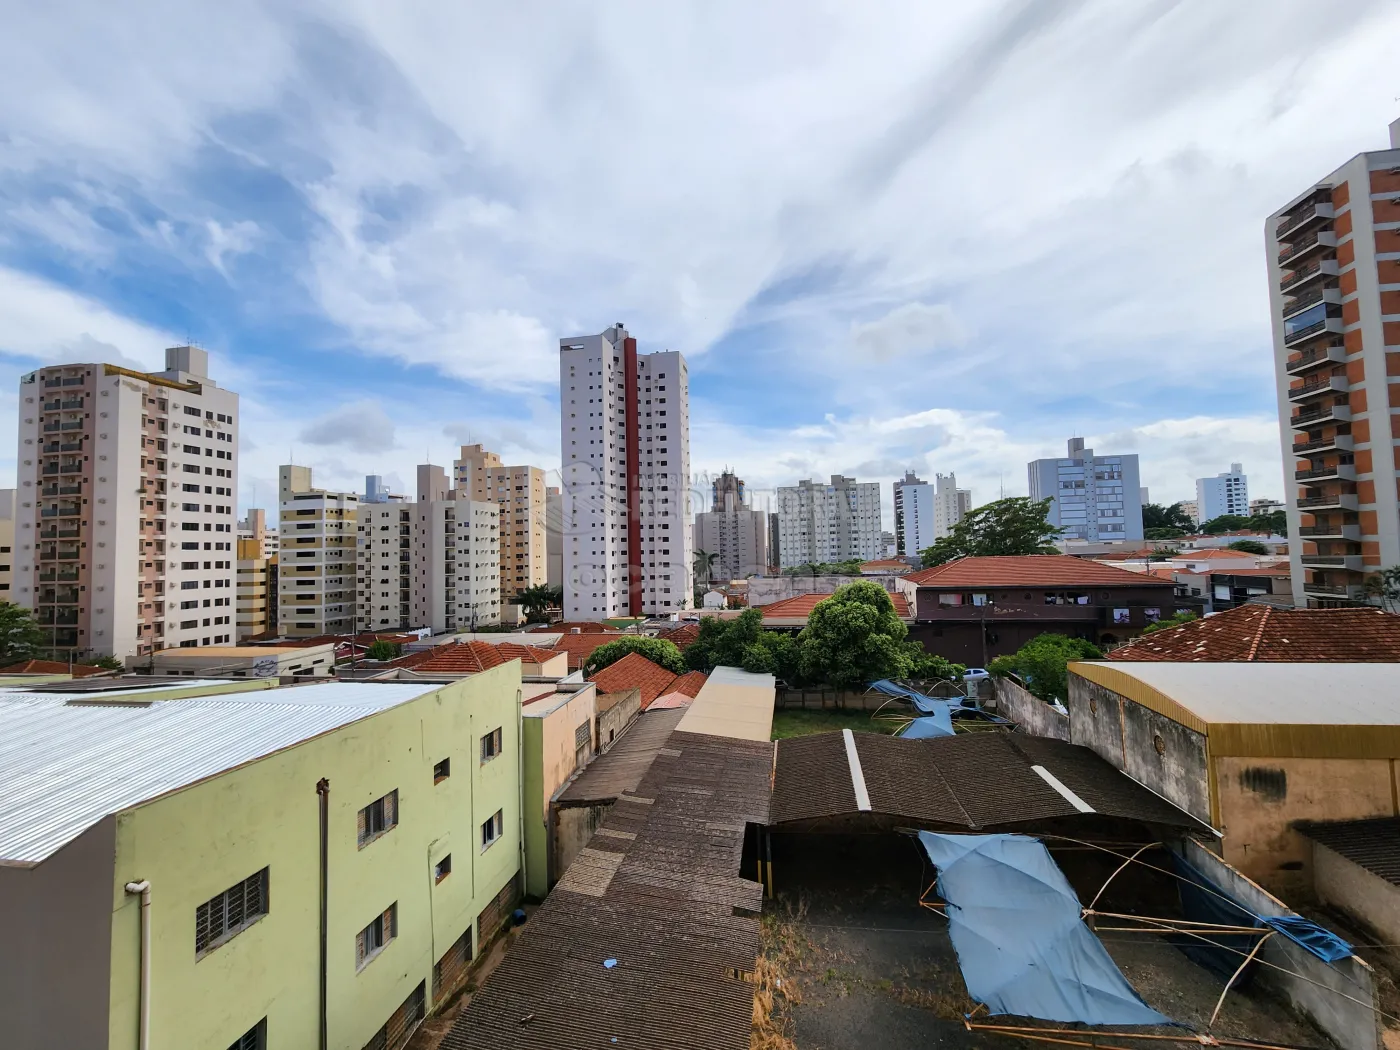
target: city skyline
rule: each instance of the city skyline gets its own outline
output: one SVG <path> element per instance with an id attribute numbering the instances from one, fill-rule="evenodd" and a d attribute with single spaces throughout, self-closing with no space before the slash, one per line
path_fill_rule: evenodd
<path id="1" fill-rule="evenodd" d="M 12 34 L 11 89 L 0 122 L 21 161 L 0 173 L 0 363 L 15 376 L 58 360 L 113 360 L 156 369 L 164 348 L 193 341 L 215 353 L 218 382 L 244 392 L 246 431 L 239 509 L 269 504 L 281 462 L 307 462 L 333 488 L 357 491 L 366 472 L 409 483 L 416 461 L 446 462 L 459 444 L 482 442 L 511 462 L 555 468 L 555 340 L 625 317 L 655 345 L 685 353 L 694 370 L 692 435 L 697 467 L 734 466 L 756 490 L 839 472 L 888 485 L 904 471 L 952 471 L 979 499 L 1022 492 L 1021 468 L 1078 432 L 1093 446 L 1141 453 L 1144 483 L 1164 502 L 1180 499 L 1223 458 L 1245 462 L 1261 493 L 1282 496 L 1260 220 L 1304 183 L 1362 150 L 1382 148 L 1397 92 L 1385 42 L 1400 15 L 1376 4 L 1300 39 L 1283 10 L 1255 20 L 1186 7 L 1148 25 L 1111 4 L 1047 12 L 1012 7 L 951 14 L 910 8 L 870 26 L 855 12 L 814 15 L 808 47 L 792 53 L 761 22 L 747 38 L 724 19 L 698 19 L 689 38 L 667 33 L 669 12 L 575 13 L 535 41 L 512 12 L 480 25 L 460 11 L 425 29 L 400 16 L 246 11 L 122 14 L 127 30 L 99 49 L 106 11 L 91 9 L 92 34 L 74 37 L 42 11 L 28 12 Z M 599 34 L 645 59 L 636 69 L 569 84 L 570 105 L 549 85 Z M 581 176 L 558 156 L 599 141 L 633 151 L 627 178 Z M 495 36 L 515 45 L 464 63 L 465 41 Z M 345 96 L 333 88 L 353 65 L 364 94 Z M 1181 60 L 1229 52 L 1233 59 L 1185 72 Z M 997 56 L 970 75 L 955 54 Z M 129 69 L 146 69 L 143 91 L 130 91 Z M 647 76 L 648 92 L 626 91 L 630 75 Z M 474 106 L 486 86 L 503 105 Z M 1100 61 L 1130 48 L 1140 62 Z"/>

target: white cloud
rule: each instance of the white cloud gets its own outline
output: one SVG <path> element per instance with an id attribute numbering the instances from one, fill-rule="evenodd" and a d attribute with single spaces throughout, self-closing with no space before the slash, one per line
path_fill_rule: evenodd
<path id="1" fill-rule="evenodd" d="M 965 337 L 950 308 L 944 304 L 907 303 L 892 310 L 877 320 L 851 325 L 851 344 L 859 356 L 881 364 L 888 364 L 895 358 L 922 353 L 963 342 Z"/>
<path id="2" fill-rule="evenodd" d="M 226 277 L 229 276 L 225 267 L 226 256 L 247 254 L 252 250 L 261 231 L 257 223 L 245 220 L 236 221 L 226 226 L 217 220 L 206 220 L 205 227 L 208 239 L 205 249 L 205 256 L 213 267 Z"/>
<path id="3" fill-rule="evenodd" d="M 182 342 L 171 335 L 122 316 L 74 292 L 17 271 L 0 267 L 0 352 L 45 364 L 72 361 L 102 361 L 136 368 L 163 369 L 163 348 Z"/>
<path id="4" fill-rule="evenodd" d="M 359 453 L 381 453 L 393 448 L 395 441 L 395 425 L 378 400 L 367 399 L 340 407 L 320 417 L 301 430 L 299 439 L 309 444 L 321 446 L 337 446 Z"/>

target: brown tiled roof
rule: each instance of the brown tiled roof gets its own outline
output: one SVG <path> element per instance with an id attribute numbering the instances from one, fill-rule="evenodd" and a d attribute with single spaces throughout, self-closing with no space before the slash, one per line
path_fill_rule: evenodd
<path id="1" fill-rule="evenodd" d="M 512 642 L 505 642 L 492 645 L 507 659 L 520 659 L 525 662 L 538 663 L 554 658 L 558 655 L 558 651 L 538 646 L 517 644 Z"/>
<path id="2" fill-rule="evenodd" d="M 1247 558 L 1251 559 L 1261 556 L 1226 548 L 1205 548 L 1207 549 L 1184 550 L 1173 556 L 1175 560 L 1223 560 Z"/>
<path id="3" fill-rule="evenodd" d="M 1400 886 L 1400 817 L 1381 817 L 1346 821 L 1306 822 L 1296 825 L 1305 835 L 1382 879 Z"/>
<path id="4" fill-rule="evenodd" d="M 832 596 L 831 594 L 803 594 L 769 604 L 761 607 L 765 619 L 806 619 L 816 606 Z M 911 614 L 907 600 L 903 594 L 893 592 L 890 597 L 897 615 L 903 618 L 909 618 Z"/>
<path id="5" fill-rule="evenodd" d="M 1158 583 L 1141 574 L 1088 559 L 1058 555 L 1040 555 L 960 558 L 910 575 L 904 578 L 921 586 L 938 587 L 1077 587 L 1152 586 Z"/>
<path id="6" fill-rule="evenodd" d="M 1050 739 L 1003 733 L 972 733 L 937 739 L 914 740 L 858 732 L 854 738 L 872 813 L 926 824 L 975 829 L 1006 828 L 1037 821 L 1076 816 L 1080 811 L 1031 768 L 1042 766 L 1099 814 L 1173 826 L 1194 826 L 1192 818 L 1116 770 L 1088 748 Z M 771 812 L 772 824 L 852 815 L 858 812 L 843 736 L 836 732 L 778 741 Z"/>
<path id="7" fill-rule="evenodd" d="M 657 637 L 671 642 L 677 646 L 682 652 L 699 637 L 700 629 L 700 624 L 695 622 L 689 622 L 680 626 L 661 632 Z"/>
<path id="8" fill-rule="evenodd" d="M 594 632 L 574 635 L 564 634 L 552 647 L 556 651 L 565 651 L 568 655 L 568 669 L 573 670 L 579 669 L 596 648 L 617 640 L 620 635 Z"/>
<path id="9" fill-rule="evenodd" d="M 599 693 L 616 693 L 638 688 L 641 694 L 641 704 L 643 711 L 658 697 L 670 691 L 670 685 L 679 678 L 676 674 L 656 664 L 634 651 L 592 675 L 589 680 L 595 683 Z"/>
<path id="10" fill-rule="evenodd" d="M 1320 609 L 1280 609 L 1264 604 L 1247 604 L 1228 611 L 1140 637 L 1112 651 L 1106 658 L 1111 661 L 1229 662 L 1400 662 L 1400 616 L 1374 609 L 1356 608 Z"/>
<path id="11" fill-rule="evenodd" d="M 672 732 L 635 789 L 618 795 L 603 824 L 460 1014 L 441 1044 L 442 1050 L 576 1050 L 581 1047 L 664 1048 L 668 1050 L 750 1050 L 754 986 L 743 975 L 752 971 L 761 946 L 758 914 L 762 907 L 763 886 L 739 876 L 747 823 L 767 824 L 772 744 Z"/>
<path id="12" fill-rule="evenodd" d="M 862 562 L 859 567 L 862 572 L 887 569 L 908 569 L 909 567 L 907 563 L 899 559 L 878 559 Z"/>
<path id="13" fill-rule="evenodd" d="M 700 671 L 690 671 L 677 677 L 667 688 L 668 693 L 678 692 L 693 698 L 697 696 L 707 681 L 708 675 Z"/>
<path id="14" fill-rule="evenodd" d="M 81 678 L 106 672 L 108 669 L 96 666 L 79 664 L 70 665 L 65 662 L 41 660 L 29 660 L 0 668 L 0 674 L 42 674 L 46 675 L 71 673 L 74 678 Z"/>
<path id="15" fill-rule="evenodd" d="M 507 662 L 514 657 L 501 652 L 502 647 L 478 641 L 437 646 L 428 652 L 425 659 L 399 666 L 409 666 L 417 673 L 479 673 Z M 413 654 L 414 658 L 423 654 Z"/>

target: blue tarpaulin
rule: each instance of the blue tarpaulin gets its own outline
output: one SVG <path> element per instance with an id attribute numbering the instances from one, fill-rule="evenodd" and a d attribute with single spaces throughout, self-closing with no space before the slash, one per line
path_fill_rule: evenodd
<path id="1" fill-rule="evenodd" d="M 943 704 L 933 714 L 916 718 L 899 734 L 902 738 L 915 739 L 924 739 L 951 736 L 955 734 L 952 724 L 951 714 L 947 705 Z"/>
<path id="2" fill-rule="evenodd" d="M 920 831 L 919 840 L 938 872 L 937 890 L 948 904 L 950 934 L 970 996 L 987 1006 L 989 1012 L 1089 1024 L 1167 1024 L 1170 1020 L 1144 1003 L 1118 969 L 1097 937 L 1083 924 L 1079 899 L 1041 841 L 1022 835 L 946 835 Z"/>
<path id="3" fill-rule="evenodd" d="M 946 711 L 962 707 L 959 699 L 941 699 L 928 696 L 889 680 L 881 680 L 869 684 L 869 688 L 889 696 L 907 701 L 925 715 L 935 715 L 941 710 Z"/>

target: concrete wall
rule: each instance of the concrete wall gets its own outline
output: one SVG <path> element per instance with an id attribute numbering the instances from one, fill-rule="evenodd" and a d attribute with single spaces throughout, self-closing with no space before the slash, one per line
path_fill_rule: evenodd
<path id="1" fill-rule="evenodd" d="M 611 803 L 592 805 L 555 808 L 553 838 L 554 845 L 552 858 L 555 878 L 561 878 L 604 821 L 611 807 Z"/>
<path id="2" fill-rule="evenodd" d="M 316 1046 L 318 1025 L 319 831 L 317 780 L 330 781 L 328 982 L 330 1047 L 362 1047 L 421 981 L 431 986 L 432 965 L 475 923 L 478 913 L 520 869 L 519 754 L 519 663 L 512 662 L 117 815 L 116 865 L 102 902 L 111 915 L 110 1042 L 110 1050 L 135 1050 L 139 980 L 139 899 L 124 893 L 125 882 L 149 878 L 152 886 L 152 1050 L 225 1047 L 266 1017 L 269 1046 Z M 196 908 L 266 866 L 269 870 L 269 914 L 198 959 L 193 949 Z M 399 825 L 362 847 L 357 843 L 357 814 L 362 807 L 397 789 Z M 357 972 L 356 934 L 395 902 L 398 909 L 397 938 Z M 502 730 L 502 753 L 483 764 L 479 739 L 498 728 Z M 503 835 L 483 850 L 480 826 L 501 810 Z M 435 884 L 434 865 L 450 852 L 454 871 Z M 451 760 L 451 776 L 434 784 L 433 765 L 445 758 Z"/>
<path id="3" fill-rule="evenodd" d="M 997 713 L 1017 723 L 1022 731 L 1033 735 L 1068 741 L 1071 737 L 1069 716 L 1056 711 L 1053 707 L 1036 697 L 1019 684 L 1007 678 L 994 678 L 993 683 Z"/>
<path id="4" fill-rule="evenodd" d="M 1365 930 L 1373 934 L 1378 943 L 1400 946 L 1400 888 L 1321 844 L 1314 841 L 1312 867 L 1316 895 L 1322 903 L 1345 913 Z M 1391 947 L 1391 956 L 1400 956 L 1400 948 Z"/>
<path id="5" fill-rule="evenodd" d="M 1071 742 L 1090 747 L 1109 763 L 1204 822 L 1212 823 L 1206 744 L 1205 737 L 1118 694 L 1070 672 L 1068 706 Z"/>
<path id="6" fill-rule="evenodd" d="M 108 1041 L 107 989 L 109 980 L 111 920 L 108 891 L 112 878 L 116 821 L 106 818 L 40 865 L 31 868 L 0 866 L 0 929 L 4 929 L 4 950 L 0 952 L 0 1027 L 5 1045 L 40 1050 L 67 1050 L 74 1047 L 105 1047 Z"/>
<path id="7" fill-rule="evenodd" d="M 1298 820 L 1341 820 L 1395 815 L 1391 761 L 1383 759 L 1265 759 L 1222 756 L 1214 760 L 1224 858 L 1253 880 L 1287 899 L 1303 901 L 1313 897 L 1312 842 L 1290 827 Z"/>
<path id="8" fill-rule="evenodd" d="M 1383 1044 L 1373 969 L 1356 956 L 1328 964 L 1281 935 L 1273 935 L 1261 950 L 1259 958 L 1268 965 L 1259 967 L 1257 984 L 1307 1017 L 1340 1046 L 1350 1050 L 1380 1050 Z M 1176 847 L 1184 857 L 1239 904 L 1261 917 L 1286 916 L 1297 914 L 1198 843 L 1185 839 Z M 1228 1014 L 1231 1000 L 1227 995 L 1222 1012 Z"/>
<path id="9" fill-rule="evenodd" d="M 574 693 L 548 695 L 526 706 L 522 716 L 523 749 L 522 772 L 523 781 L 526 894 L 542 899 L 551 884 L 548 825 L 550 801 L 559 789 L 581 768 L 577 760 L 576 733 L 580 725 L 588 724 L 590 745 L 583 764 L 591 760 L 594 751 L 592 739 L 597 700 L 596 690 L 591 684 Z"/>
<path id="10" fill-rule="evenodd" d="M 600 753 L 608 750 L 625 729 L 641 711 L 641 697 L 639 687 L 622 694 L 614 694 L 601 698 L 599 704 L 600 709 L 597 722 L 596 751 Z M 602 709 L 606 703 L 606 710 Z"/>

